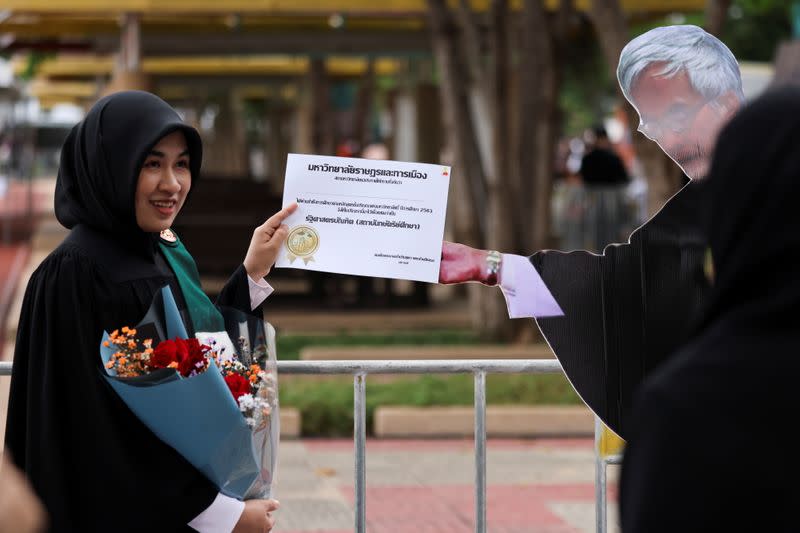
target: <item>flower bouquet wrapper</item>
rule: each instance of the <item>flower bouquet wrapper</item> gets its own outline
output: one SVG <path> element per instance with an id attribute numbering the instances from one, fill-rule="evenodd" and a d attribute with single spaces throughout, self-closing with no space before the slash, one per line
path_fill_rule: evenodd
<path id="1" fill-rule="evenodd" d="M 240 500 L 275 497 L 273 484 L 280 433 L 274 341 L 274 329 L 269 324 L 236 310 L 221 308 L 229 338 L 236 338 L 249 349 L 233 356 L 247 358 L 246 364 L 258 363 L 274 384 L 269 397 L 270 413 L 257 412 L 248 419 L 226 383 L 219 365 L 211 358 L 205 370 L 186 378 L 173 368 L 164 368 L 134 377 L 120 377 L 108 366 L 115 349 L 107 343 L 109 335 L 105 333 L 99 349 L 106 373 L 104 378 L 135 415 L 160 439 L 173 448 L 217 486 L 222 493 Z M 144 331 L 156 341 L 177 338 L 186 339 L 187 333 L 169 287 L 164 287 L 155 297 L 150 309 L 135 330 Z"/>

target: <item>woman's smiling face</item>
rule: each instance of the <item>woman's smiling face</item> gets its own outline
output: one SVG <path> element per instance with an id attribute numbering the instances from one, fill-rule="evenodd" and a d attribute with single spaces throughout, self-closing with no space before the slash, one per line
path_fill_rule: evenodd
<path id="1" fill-rule="evenodd" d="M 139 175 L 135 197 L 135 213 L 138 226 L 145 232 L 156 233 L 169 228 L 182 207 L 191 186 L 191 176 L 188 147 L 183 132 L 177 131 L 162 138 L 148 153 Z"/>

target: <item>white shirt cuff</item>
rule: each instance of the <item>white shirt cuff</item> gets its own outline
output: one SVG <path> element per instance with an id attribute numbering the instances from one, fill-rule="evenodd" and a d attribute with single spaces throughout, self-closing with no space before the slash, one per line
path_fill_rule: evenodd
<path id="1" fill-rule="evenodd" d="M 201 533 L 228 533 L 232 531 L 238 522 L 240 518 L 245 506 L 244 502 L 219 493 L 210 506 L 188 524 L 191 527 Z"/>
<path id="2" fill-rule="evenodd" d="M 249 291 L 251 304 L 251 310 L 255 310 L 266 298 L 274 292 L 274 288 L 272 287 L 262 278 L 255 282 L 248 274 Z"/>
<path id="3" fill-rule="evenodd" d="M 503 254 L 500 275 L 500 287 L 505 298 L 510 318 L 534 318 L 560 316 L 564 314 L 560 307 L 541 278 L 538 272 L 527 257 L 510 254 Z"/>

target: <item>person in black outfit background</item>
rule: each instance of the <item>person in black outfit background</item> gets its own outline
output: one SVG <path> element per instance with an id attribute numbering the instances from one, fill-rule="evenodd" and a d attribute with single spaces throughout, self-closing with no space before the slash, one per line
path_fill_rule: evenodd
<path id="1" fill-rule="evenodd" d="M 579 173 L 587 193 L 584 226 L 587 230 L 589 240 L 586 244 L 592 252 L 601 253 L 606 245 L 623 241 L 630 232 L 631 210 L 626 200 L 625 189 L 629 182 L 628 173 L 621 158 L 614 152 L 606 131 L 602 126 L 595 126 L 593 130 L 594 141 L 590 151 L 583 156 Z"/>
<path id="2" fill-rule="evenodd" d="M 762 97 L 740 112 L 720 134 L 709 177 L 708 234 L 715 270 L 713 287 L 692 339 L 650 376 L 638 392 L 621 474 L 620 499 L 622 529 L 625 533 L 694 532 L 797 532 L 797 503 L 800 499 L 800 461 L 795 440 L 789 437 L 788 429 L 797 419 L 797 380 L 800 375 L 800 278 L 797 261 L 800 256 L 800 232 L 795 205 L 800 195 L 800 157 L 795 146 L 800 136 L 800 89 L 781 89 Z"/>

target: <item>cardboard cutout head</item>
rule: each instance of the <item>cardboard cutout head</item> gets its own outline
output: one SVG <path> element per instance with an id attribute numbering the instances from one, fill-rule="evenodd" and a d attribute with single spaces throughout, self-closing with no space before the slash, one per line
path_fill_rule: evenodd
<path id="1" fill-rule="evenodd" d="M 711 155 L 719 130 L 739 108 L 744 100 L 738 63 L 729 49 L 715 37 L 698 27 L 689 25 L 678 25 L 653 29 L 632 40 L 623 48 L 617 71 L 617 76 L 624 95 L 637 111 L 640 118 L 639 131 L 658 144 L 667 155 L 675 161 L 691 179 L 702 179 L 707 173 Z"/>

